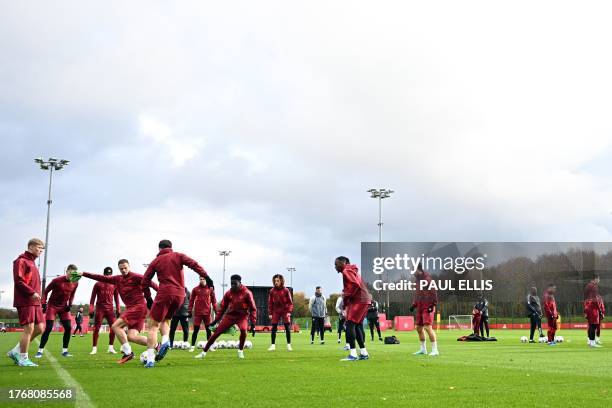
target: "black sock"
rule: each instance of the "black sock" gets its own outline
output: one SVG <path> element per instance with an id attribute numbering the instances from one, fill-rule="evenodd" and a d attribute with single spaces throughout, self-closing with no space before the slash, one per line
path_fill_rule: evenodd
<path id="1" fill-rule="evenodd" d="M 64 329 L 63 340 L 63 348 L 67 349 L 69 344 L 70 338 L 71 321 L 69 320 L 63 320 L 62 323 Z"/>
<path id="2" fill-rule="evenodd" d="M 360 325 L 356 325 L 356 336 L 357 344 L 358 344 L 360 348 L 365 348 L 365 332 L 362 324 L 358 324 Z"/>
<path id="3" fill-rule="evenodd" d="M 53 325 L 54 321 L 52 320 L 47 320 L 45 329 L 41 337 L 40 346 L 38 347 L 43 348 L 45 347 L 48 340 L 50 334 L 53 328 Z"/>
<path id="4" fill-rule="evenodd" d="M 212 334 L 212 332 L 209 326 L 205 326 L 206 333 L 207 339 L 208 340 L 209 340 Z"/>
<path id="5" fill-rule="evenodd" d="M 273 324 L 272 326 L 271 337 L 271 344 L 273 345 L 275 344 L 276 336 L 278 328 L 278 326 L 277 324 Z"/>
<path id="6" fill-rule="evenodd" d="M 355 325 L 353 322 L 347 321 L 346 324 L 346 340 L 349 345 L 350 349 L 355 349 L 355 344 L 356 332 Z"/>
<path id="7" fill-rule="evenodd" d="M 291 325 L 290 323 L 286 323 L 284 324 L 286 337 L 287 341 L 287 344 L 291 344 Z"/>
<path id="8" fill-rule="evenodd" d="M 191 345 L 194 346 L 196 346 L 195 345 L 200 328 L 199 326 L 194 326 L 194 329 L 192 335 L 192 340 Z"/>

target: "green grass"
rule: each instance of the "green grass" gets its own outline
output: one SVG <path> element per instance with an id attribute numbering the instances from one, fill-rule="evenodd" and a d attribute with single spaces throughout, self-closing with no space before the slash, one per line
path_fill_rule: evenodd
<path id="1" fill-rule="evenodd" d="M 518 341 L 524 331 L 499 331 L 494 333 L 500 341 L 483 343 L 464 343 L 456 341 L 458 331 L 440 331 L 440 357 L 412 356 L 418 345 L 415 332 L 395 333 L 401 341 L 400 345 L 367 344 L 372 360 L 356 362 L 339 362 L 345 354 L 331 336 L 325 345 L 310 345 L 306 333 L 294 335 L 294 352 L 286 352 L 284 334 L 279 334 L 276 353 L 267 352 L 270 335 L 256 334 L 253 348 L 245 351 L 246 360 L 237 360 L 235 349 L 209 352 L 204 360 L 193 360 L 194 353 L 175 349 L 153 370 L 144 369 L 137 359 L 123 366 L 115 364 L 117 356 L 105 354 L 107 339 L 101 335 L 98 355 L 90 356 L 91 336 L 72 338 L 70 349 L 75 357 L 67 359 L 61 357 L 61 335 L 53 334 L 46 348 L 79 383 L 97 407 L 140 407 L 159 406 L 179 406 L 184 407 L 209 405 L 230 407 L 259 406 L 319 406 L 370 407 L 374 406 L 465 407 L 515 406 L 520 407 L 612 406 L 612 339 L 599 350 L 586 347 L 586 332 L 564 330 L 565 343 L 554 347 L 538 344 L 523 344 Z M 40 367 L 27 369 L 16 366 L 2 354 L 0 361 L 0 387 L 58 387 L 62 384 L 48 360 L 42 359 Z M 18 334 L 0 334 L 0 349 L 3 353 L 16 343 Z M 135 346 L 137 357 L 144 348 Z M 603 341 L 607 340 L 607 332 L 603 331 Z M 22 408 L 28 404 L 13 404 Z M 54 402 L 53 407 L 63 406 Z"/>

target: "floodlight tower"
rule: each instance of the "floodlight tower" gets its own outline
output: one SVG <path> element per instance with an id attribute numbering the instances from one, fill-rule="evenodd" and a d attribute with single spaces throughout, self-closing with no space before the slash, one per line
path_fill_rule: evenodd
<path id="1" fill-rule="evenodd" d="M 379 230 L 379 257 L 382 257 L 382 228 L 383 224 L 382 219 L 382 199 L 389 198 L 394 191 L 393 190 L 380 188 L 381 189 L 370 189 L 366 191 L 371 194 L 370 198 L 378 199 L 379 207 L 379 220 L 378 224 Z M 389 301 L 389 290 L 387 287 L 386 293 L 387 313 L 390 306 Z M 386 279 L 389 284 L 389 274 L 387 270 L 386 275 Z"/>
<path id="2" fill-rule="evenodd" d="M 293 284 L 292 280 L 293 276 L 293 272 L 297 271 L 295 267 L 287 267 L 286 269 L 290 274 L 290 287 L 293 288 Z"/>
<path id="3" fill-rule="evenodd" d="M 46 279 L 47 263 L 49 247 L 49 237 L 50 215 L 50 210 L 52 201 L 51 197 L 52 185 L 53 171 L 59 171 L 71 162 L 69 160 L 52 158 L 45 160 L 41 158 L 33 159 L 39 166 L 41 170 L 49 171 L 49 184 L 47 206 L 47 218 L 46 222 L 45 245 L 43 268 L 42 290 L 44 291 L 46 286 Z"/>
<path id="4" fill-rule="evenodd" d="M 225 284 L 226 266 L 226 257 L 230 255 L 232 251 L 228 250 L 221 250 L 223 251 L 219 251 L 219 255 L 224 257 L 223 258 L 223 264 L 222 293 L 223 294 L 225 293 L 226 283 Z"/>

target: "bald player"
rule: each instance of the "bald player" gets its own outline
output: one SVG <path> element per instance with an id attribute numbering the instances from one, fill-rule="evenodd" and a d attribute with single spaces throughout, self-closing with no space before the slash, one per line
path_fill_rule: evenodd
<path id="1" fill-rule="evenodd" d="M 142 286 L 143 291 L 148 288 L 149 283 L 156 273 L 159 283 L 159 290 L 153 303 L 149 315 L 148 350 L 148 358 L 145 368 L 153 368 L 156 361 L 162 361 L 170 347 L 169 334 L 170 328 L 169 321 L 184 302 L 185 292 L 183 266 L 187 266 L 205 279 L 208 286 L 213 287 L 213 282 L 206 272 L 196 261 L 184 254 L 173 251 L 171 240 L 161 240 L 158 245 L 159 251 L 158 255 L 149 265 L 143 277 Z M 157 335 L 160 330 L 162 335 L 161 346 L 156 356 L 155 349 L 157 342 Z"/>
<path id="2" fill-rule="evenodd" d="M 62 355 L 64 357 L 73 357 L 68 351 L 68 348 L 71 336 L 71 315 L 70 311 L 77 287 L 79 283 L 70 281 L 70 274 L 79 269 L 73 264 L 69 264 L 66 269 L 65 274 L 52 280 L 43 292 L 42 307 L 45 312 L 46 327 L 41 337 L 40 346 L 34 358 L 41 358 L 53 327 L 57 315 L 58 316 L 64 329 Z M 47 304 L 47 296 L 51 291 L 51 295 Z"/>
<path id="3" fill-rule="evenodd" d="M 116 319 L 120 314 L 119 292 L 113 284 L 105 282 L 96 282 L 92 290 L 89 306 L 89 317 L 94 319 L 94 328 L 92 340 L 92 350 L 89 355 L 93 355 L 97 353 L 97 345 L 99 336 L 99 332 L 104 319 L 106 319 L 108 326 L 112 327 Z M 109 340 L 108 353 L 116 354 L 114 347 L 115 334 L 112 329 L 109 334 Z M 103 269 L 103 276 L 112 276 L 113 270 L 109 265 Z M 113 299 L 117 307 L 113 311 Z M 95 313 L 94 310 L 94 303 L 95 305 Z"/>

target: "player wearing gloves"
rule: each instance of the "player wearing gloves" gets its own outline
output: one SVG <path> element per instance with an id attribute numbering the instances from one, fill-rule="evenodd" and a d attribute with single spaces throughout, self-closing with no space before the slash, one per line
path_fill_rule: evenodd
<path id="1" fill-rule="evenodd" d="M 119 293 L 115 285 L 105 282 L 96 282 L 92 290 L 89 306 L 89 317 L 94 319 L 94 327 L 92 339 L 92 350 L 89 354 L 93 355 L 97 353 L 97 345 L 99 336 L 99 332 L 104 318 L 111 328 L 120 313 Z M 108 353 L 116 354 L 114 347 L 115 333 L 111 330 L 109 334 L 109 340 Z M 103 269 L 104 276 L 112 276 L 114 270 L 108 266 Z M 113 298 L 115 302 L 116 309 L 113 309 Z"/>
<path id="2" fill-rule="evenodd" d="M 342 294 L 346 319 L 346 337 L 350 347 L 348 356 L 342 361 L 368 360 L 369 356 L 365 346 L 365 334 L 363 328 L 363 322 L 372 301 L 371 295 L 368 291 L 366 286 L 358 272 L 357 266 L 350 263 L 347 257 L 341 256 L 336 258 L 334 266 L 336 271 L 342 274 L 343 282 L 343 290 Z M 355 341 L 360 346 L 360 355 L 357 357 Z"/>
<path id="3" fill-rule="evenodd" d="M 208 286 L 205 277 L 200 277 L 199 285 L 192 289 L 188 307 L 189 317 L 193 317 L 193 325 L 194 329 L 191 343 L 190 352 L 194 351 L 197 338 L 202 322 L 203 323 L 206 331 L 207 340 L 210 338 L 212 333 L 210 329 L 212 318 L 212 313 L 217 314 L 217 302 L 213 286 Z"/>
<path id="4" fill-rule="evenodd" d="M 68 351 L 70 339 L 70 334 L 72 325 L 70 311 L 77 287 L 78 283 L 71 281 L 71 274 L 79 269 L 75 265 L 71 264 L 66 268 L 65 275 L 53 279 L 43 292 L 42 307 L 45 314 L 46 326 L 41 338 L 39 349 L 35 356 L 37 358 L 41 358 L 48 339 L 53 327 L 56 316 L 59 316 L 62 325 L 64 330 L 62 356 L 65 357 L 73 357 Z M 52 293 L 47 304 L 47 297 L 50 291 Z"/>
<path id="5" fill-rule="evenodd" d="M 291 293 L 284 285 L 284 277 L 280 274 L 273 275 L 273 288 L 269 290 L 268 303 L 268 315 L 272 325 L 271 340 L 271 345 L 268 349 L 268 351 L 275 351 L 275 343 L 278 327 L 278 323 L 282 320 L 284 325 L 287 342 L 287 350 L 292 352 L 291 341 L 291 315 L 293 312 L 293 303 Z"/>
<path id="6" fill-rule="evenodd" d="M 423 269 L 421 264 L 419 264 L 414 274 L 416 282 L 416 287 L 415 298 L 410 310 L 412 311 L 416 310 L 416 323 L 418 335 L 420 343 L 420 350 L 412 354 L 415 355 L 427 355 L 425 332 L 428 336 L 432 347 L 430 356 L 435 356 L 439 355 L 435 333 L 432 327 L 437 303 L 437 291 L 429 286 L 432 277 Z"/>
<path id="7" fill-rule="evenodd" d="M 155 362 L 163 359 L 170 348 L 169 333 L 169 321 L 183 304 L 185 293 L 183 266 L 187 266 L 204 278 L 209 286 L 213 286 L 213 282 L 205 271 L 196 261 L 184 254 L 173 251 L 171 240 L 161 240 L 158 245 L 159 251 L 156 258 L 150 263 L 144 275 L 142 286 L 143 291 L 148 288 L 149 283 L 156 273 L 159 283 L 159 289 L 149 315 L 148 352 L 148 360 L 145 367 L 150 368 L 154 367 Z M 155 356 L 155 350 L 158 332 L 161 332 L 162 338 L 159 352 Z"/>
<path id="8" fill-rule="evenodd" d="M 593 280 L 588 283 L 585 288 L 584 303 L 584 315 L 588 322 L 588 343 L 590 347 L 601 347 L 601 343 L 598 332 L 600 328 L 601 322 L 605 316 L 605 309 L 603 300 L 599 294 L 599 278 L 597 275 Z"/>
<path id="9" fill-rule="evenodd" d="M 143 275 L 131 272 L 129 262 L 125 258 L 118 261 L 118 267 L 121 275 L 108 276 L 95 274 L 86 272 L 79 272 L 79 275 L 101 282 L 109 283 L 115 286 L 125 306 L 125 309 L 112 325 L 112 329 L 121 343 L 122 356 L 118 363 L 123 364 L 134 358 L 134 354 L 129 343 L 130 342 L 144 346 L 147 346 L 147 338 L 139 335 L 139 332 L 143 330 L 147 311 L 153 303 L 151 296 L 150 289 L 158 290 L 158 286 L 155 282 L 150 281 L 143 291 L 142 287 Z M 125 330 L 127 327 L 127 335 Z"/>
<path id="10" fill-rule="evenodd" d="M 242 359 L 244 356 L 243 350 L 245 341 L 247 336 L 247 326 L 254 337 L 255 333 L 255 326 L 257 314 L 257 310 L 252 293 L 251 291 L 241 284 L 241 279 L 240 275 L 232 275 L 230 279 L 231 281 L 231 289 L 224 294 L 218 316 L 212 324 L 213 326 L 219 323 L 213 334 L 207 342 L 202 352 L 194 357 L 200 359 L 205 357 L 208 351 L 217 338 L 233 325 L 237 325 L 240 331 L 238 357 Z"/>
<path id="11" fill-rule="evenodd" d="M 543 298 L 544 302 L 544 314 L 546 315 L 547 319 L 548 328 L 547 333 L 548 341 L 548 345 L 556 345 L 555 339 L 555 335 L 557 328 L 557 321 L 559 317 L 557 309 L 556 301 L 554 295 L 556 291 L 556 287 L 554 284 L 550 284 L 547 289 L 545 293 Z"/>

